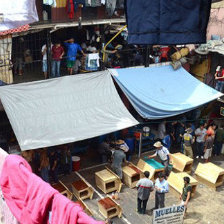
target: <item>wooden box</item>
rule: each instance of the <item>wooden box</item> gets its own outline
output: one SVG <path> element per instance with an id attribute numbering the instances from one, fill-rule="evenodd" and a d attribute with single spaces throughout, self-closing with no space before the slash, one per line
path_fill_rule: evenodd
<path id="1" fill-rule="evenodd" d="M 210 162 L 208 163 L 204 163 L 206 164 L 199 163 L 195 172 L 195 177 L 196 175 L 197 180 L 214 189 L 215 191 L 216 189 L 216 188 L 222 185 L 224 180 L 224 169 Z"/>
<path id="2" fill-rule="evenodd" d="M 107 168 L 103 170 L 95 173 L 95 179 L 97 187 L 102 190 L 105 194 L 116 191 L 120 192 L 121 191 L 122 183 L 119 177 L 112 171 L 108 168 Z"/>
<path id="3" fill-rule="evenodd" d="M 58 183 L 51 185 L 52 187 L 58 191 L 60 191 L 58 192 L 65 196 L 69 199 L 71 200 L 72 198 L 72 194 L 66 186 L 60 181 Z"/>
<path id="4" fill-rule="evenodd" d="M 146 159 L 145 161 L 141 159 L 138 162 L 137 167 L 143 172 L 148 171 L 150 172 L 150 176 L 149 179 L 154 180 L 157 178 L 159 173 L 164 171 L 164 166 L 160 163 L 153 159 Z"/>
<path id="5" fill-rule="evenodd" d="M 170 163 L 173 165 L 173 169 L 178 171 L 181 172 L 185 172 L 189 174 L 191 173 L 193 164 L 193 159 L 192 159 L 181 153 L 175 153 L 173 154 L 169 154 L 170 159 Z"/>
<path id="6" fill-rule="evenodd" d="M 184 185 L 184 181 L 183 178 L 187 176 L 188 177 L 190 178 L 190 183 L 192 187 L 192 190 L 191 197 L 194 197 L 198 183 L 197 179 L 196 181 L 192 176 L 191 177 L 188 173 L 184 172 L 177 173 L 171 172 L 168 178 L 168 182 L 170 187 L 170 191 L 174 193 L 179 199 L 180 194 L 182 194 L 183 189 Z"/>
<path id="7" fill-rule="evenodd" d="M 81 179 L 76 181 L 71 184 L 72 186 L 72 190 L 76 198 L 79 199 L 83 200 L 88 198 L 92 199 L 93 197 L 94 190 L 93 189 L 89 184 L 85 182 L 86 181 Z"/>
<path id="8" fill-rule="evenodd" d="M 83 209 L 86 214 L 90 216 L 93 216 L 93 213 L 92 212 L 86 204 L 85 204 L 81 199 L 77 201 L 74 203 L 78 203 Z"/>
<path id="9" fill-rule="evenodd" d="M 123 167 L 122 172 L 123 170 L 123 180 L 125 184 L 131 188 L 137 187 L 136 186 L 137 183 L 142 177 L 143 179 L 144 175 L 142 171 L 137 167 L 133 164 L 131 163 L 130 162 L 128 166 Z"/>
<path id="10" fill-rule="evenodd" d="M 120 218 L 122 215 L 122 210 L 119 204 L 111 198 L 110 197 L 106 197 L 98 201 L 98 205 L 100 213 L 106 218 L 112 218 L 118 216 Z"/>

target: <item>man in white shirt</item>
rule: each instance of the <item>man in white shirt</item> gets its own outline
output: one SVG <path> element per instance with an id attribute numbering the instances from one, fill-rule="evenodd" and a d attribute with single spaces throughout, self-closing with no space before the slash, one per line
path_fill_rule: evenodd
<path id="1" fill-rule="evenodd" d="M 169 164 L 169 152 L 167 148 L 163 146 L 161 142 L 159 141 L 157 141 L 154 145 L 155 148 L 156 146 L 156 150 L 155 154 L 148 156 L 148 158 L 153 158 L 157 156 L 160 158 L 161 162 L 165 167 L 164 170 L 165 168 L 165 172 L 167 176 L 169 172 L 168 166 Z"/>
<path id="2" fill-rule="evenodd" d="M 168 193 L 169 191 L 169 187 L 168 183 L 165 178 L 165 175 L 163 173 L 159 173 L 159 175 L 157 179 L 156 178 L 155 187 L 156 192 L 155 195 L 155 209 L 162 208 L 166 207 L 165 206 L 164 201 L 165 203 L 165 193 Z"/>
<path id="3" fill-rule="evenodd" d="M 200 127 L 195 130 L 196 142 L 196 158 L 198 159 L 200 156 L 202 160 L 203 158 L 204 151 L 204 147 L 206 132 L 207 131 L 204 127 L 204 124 L 200 124 Z"/>

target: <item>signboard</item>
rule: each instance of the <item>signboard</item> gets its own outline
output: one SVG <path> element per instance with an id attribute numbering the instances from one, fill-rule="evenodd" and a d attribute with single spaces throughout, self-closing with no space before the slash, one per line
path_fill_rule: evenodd
<path id="1" fill-rule="evenodd" d="M 178 205 L 180 206 L 175 206 L 164 208 L 158 209 L 153 211 L 153 224 L 183 224 L 183 220 L 185 208 L 184 205 Z"/>

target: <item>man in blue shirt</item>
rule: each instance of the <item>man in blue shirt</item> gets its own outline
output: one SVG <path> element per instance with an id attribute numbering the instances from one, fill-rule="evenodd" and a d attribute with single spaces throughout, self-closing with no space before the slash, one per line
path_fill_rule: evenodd
<path id="1" fill-rule="evenodd" d="M 165 203 L 165 193 L 168 193 L 169 191 L 169 187 L 168 183 L 165 178 L 165 175 L 163 173 L 159 173 L 159 175 L 157 179 L 156 178 L 155 187 L 156 192 L 155 195 L 155 209 L 162 208 L 166 207 L 165 206 L 164 201 Z"/>
<path id="2" fill-rule="evenodd" d="M 64 45 L 66 46 L 67 50 L 67 67 L 69 75 L 72 75 L 73 69 L 74 64 L 75 64 L 77 53 L 79 50 L 85 57 L 85 55 L 80 45 L 76 43 L 74 43 L 74 39 L 72 37 L 71 39 L 64 41 Z"/>

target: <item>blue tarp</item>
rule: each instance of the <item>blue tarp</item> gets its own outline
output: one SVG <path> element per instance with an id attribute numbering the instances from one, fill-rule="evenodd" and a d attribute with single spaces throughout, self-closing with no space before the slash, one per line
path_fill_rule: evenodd
<path id="1" fill-rule="evenodd" d="M 223 94 L 208 86 L 198 80 L 188 73 L 185 69 L 181 68 L 175 71 L 170 64 L 166 66 L 143 68 L 114 69 L 110 70 L 114 78 L 133 106 L 136 110 L 143 118 L 154 119 L 159 119 L 173 116 L 187 112 L 216 99 L 222 96 Z"/>

